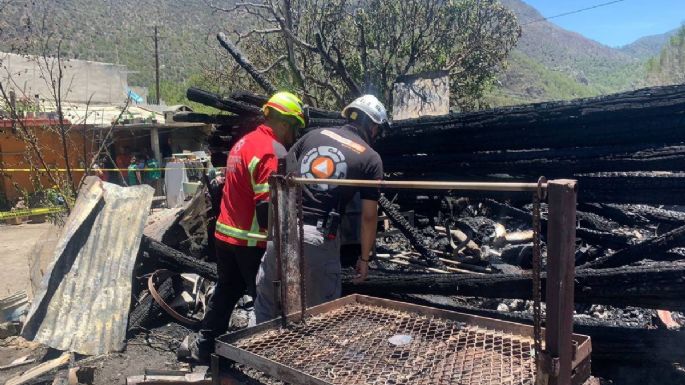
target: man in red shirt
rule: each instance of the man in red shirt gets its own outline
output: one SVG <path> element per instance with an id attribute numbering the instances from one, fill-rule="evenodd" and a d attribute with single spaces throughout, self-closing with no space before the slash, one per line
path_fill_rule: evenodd
<path id="1" fill-rule="evenodd" d="M 231 150 L 228 157 L 225 174 L 225 181 L 215 233 L 218 280 L 214 293 L 209 300 L 200 332 L 196 339 L 189 344 L 191 357 L 198 361 L 207 361 L 214 348 L 214 338 L 226 333 L 231 314 L 236 304 L 246 291 L 254 298 L 256 277 L 266 245 L 266 229 L 260 225 L 264 220 L 258 221 L 258 216 L 267 213 L 265 203 L 269 198 L 268 178 L 272 173 L 276 172 L 279 158 L 284 158 L 287 153 L 286 148 L 293 144 L 297 136 L 297 131 L 306 125 L 304 106 L 299 98 L 289 92 L 279 92 L 272 96 L 262 108 L 267 121 L 238 141 Z"/>

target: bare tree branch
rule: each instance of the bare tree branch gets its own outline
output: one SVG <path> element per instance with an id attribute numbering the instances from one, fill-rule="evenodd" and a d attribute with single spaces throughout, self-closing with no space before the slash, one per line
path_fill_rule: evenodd
<path id="1" fill-rule="evenodd" d="M 343 81 L 347 86 L 350 93 L 354 96 L 362 95 L 359 87 L 351 77 L 344 64 L 339 50 L 335 46 L 334 49 L 338 57 L 337 61 L 330 56 L 324 47 L 323 42 L 323 38 L 321 34 L 317 32 L 316 37 L 318 52 L 322 57 L 335 71 L 339 75 L 340 75 Z"/>
<path id="2" fill-rule="evenodd" d="M 284 61 L 287 60 L 287 56 L 283 55 L 279 57 L 273 62 L 273 63 L 266 68 L 258 71 L 261 75 L 270 71 L 275 67 Z"/>
<path id="3" fill-rule="evenodd" d="M 332 93 L 338 104 L 342 105 L 346 102 L 343 97 L 337 90 L 333 84 L 328 80 L 320 80 L 309 76 L 308 80 L 317 85 L 324 88 Z"/>
<path id="4" fill-rule="evenodd" d="M 205 0 L 205 3 L 216 12 L 216 11 L 220 12 L 231 13 L 242 8 L 254 8 L 269 9 L 269 6 L 265 4 L 246 2 L 236 3 L 233 7 L 229 8 L 225 8 L 214 5 L 214 3 L 210 1 Z"/>
<path id="5" fill-rule="evenodd" d="M 20 118 L 15 106 L 10 103 L 10 97 L 1 82 L 0 84 L 0 94 L 3 100 L 10 110 L 10 117 L 14 123 L 19 129 L 20 137 L 30 148 L 30 152 L 38 158 L 43 173 L 44 171 L 50 181 L 56 186 L 60 186 L 59 181 L 48 165 L 39 146 L 37 138 L 30 128 L 28 128 L 24 119 Z M 64 200 L 68 210 L 70 210 L 70 204 Z"/>
<path id="6" fill-rule="evenodd" d="M 103 153 L 106 153 L 113 164 L 116 164 L 107 151 L 103 151 L 108 144 L 108 141 L 114 130 L 114 129 L 119 123 L 122 117 L 127 111 L 130 104 L 131 99 L 132 98 L 128 97 L 121 111 L 115 120 L 111 124 L 104 138 L 101 139 L 101 143 L 98 149 L 93 155 L 91 159 L 88 163 L 93 164 L 96 160 L 99 155 Z M 128 186 L 127 185 L 126 181 L 118 167 L 117 166 L 117 171 L 124 185 Z"/>

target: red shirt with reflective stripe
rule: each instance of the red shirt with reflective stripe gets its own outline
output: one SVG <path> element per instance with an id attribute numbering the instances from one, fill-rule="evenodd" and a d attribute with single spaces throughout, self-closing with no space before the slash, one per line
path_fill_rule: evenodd
<path id="1" fill-rule="evenodd" d="M 268 184 L 268 177 L 277 170 L 278 159 L 284 157 L 287 153 L 283 145 L 278 142 L 271 128 L 265 125 L 260 125 L 253 131 L 247 134 L 234 145 L 228 156 L 225 174 L 226 178 L 221 201 L 220 214 L 218 218 L 215 235 L 216 239 L 233 245 L 266 248 L 266 242 L 255 239 L 249 235 L 266 235 L 266 229 L 259 228 L 256 220 L 255 209 L 257 202 L 269 199 Z"/>

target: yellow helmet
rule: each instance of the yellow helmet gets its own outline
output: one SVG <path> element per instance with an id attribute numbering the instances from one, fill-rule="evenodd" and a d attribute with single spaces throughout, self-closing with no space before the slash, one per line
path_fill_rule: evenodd
<path id="1" fill-rule="evenodd" d="M 300 124 L 300 128 L 306 127 L 305 108 L 300 98 L 289 92 L 278 92 L 272 96 L 262 108 L 264 115 L 268 116 L 270 108 L 276 110 L 282 115 L 291 116 L 297 119 Z"/>

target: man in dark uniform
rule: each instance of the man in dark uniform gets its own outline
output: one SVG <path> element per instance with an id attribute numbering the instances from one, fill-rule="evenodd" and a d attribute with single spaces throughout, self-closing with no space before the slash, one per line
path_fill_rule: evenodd
<path id="1" fill-rule="evenodd" d="M 337 231 L 343 209 L 356 193 L 361 193 L 361 255 L 357 263 L 357 280 L 363 280 L 367 278 L 369 258 L 375 242 L 377 222 L 377 202 L 380 193 L 378 189 L 328 185 L 323 184 L 303 186 L 305 278 L 307 287 L 306 302 L 309 307 L 338 298 L 341 291 L 340 243 Z M 383 168 L 381 158 L 371 147 L 380 130 L 389 123 L 385 107 L 373 95 L 365 95 L 355 100 L 343 110 L 342 115 L 349 121 L 344 127 L 314 130 L 302 137 L 288 152 L 288 171 L 306 178 L 321 179 L 354 179 L 379 180 L 383 178 Z M 273 244 L 269 242 L 257 279 L 257 298 L 255 304 L 256 322 L 260 323 L 275 317 L 276 308 L 272 283 L 278 274 Z"/>

